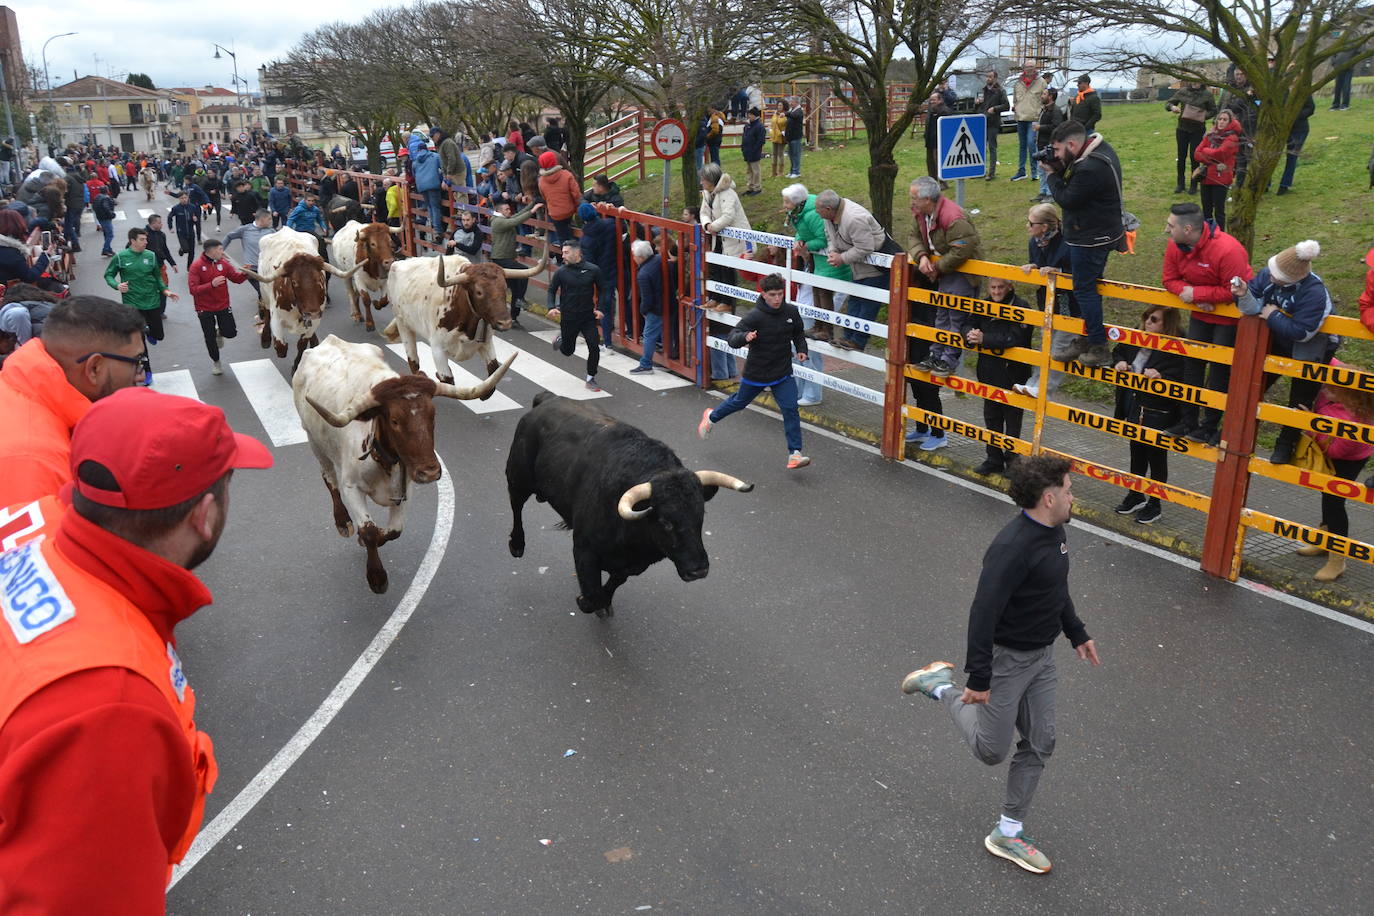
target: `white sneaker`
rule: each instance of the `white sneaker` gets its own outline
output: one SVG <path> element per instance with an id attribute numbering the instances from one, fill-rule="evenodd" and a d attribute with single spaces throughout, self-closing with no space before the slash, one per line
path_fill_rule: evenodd
<path id="1" fill-rule="evenodd" d="M 800 451 L 791 452 L 786 466 L 789 469 L 798 469 L 806 467 L 811 463 L 811 459 L 807 456 L 803 455 Z"/>
<path id="2" fill-rule="evenodd" d="M 1016 393 L 1034 398 L 1038 396 L 1038 386 L 1026 384 L 1014 384 L 1013 389 Z"/>
<path id="3" fill-rule="evenodd" d="M 796 402 L 798 407 L 806 407 L 819 405 L 822 401 L 819 399 L 800 399 Z"/>
<path id="4" fill-rule="evenodd" d="M 212 375 L 221 376 L 223 372 L 221 365 L 219 361 L 214 361 L 212 368 Z"/>
<path id="5" fill-rule="evenodd" d="M 699 438 L 705 440 L 710 436 L 713 424 L 710 418 L 712 408 L 706 408 L 703 412 L 701 420 L 698 425 L 697 430 Z"/>

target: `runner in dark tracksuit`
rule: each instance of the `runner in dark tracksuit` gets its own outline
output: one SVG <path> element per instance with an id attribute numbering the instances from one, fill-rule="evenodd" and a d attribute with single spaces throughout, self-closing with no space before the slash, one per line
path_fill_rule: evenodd
<path id="1" fill-rule="evenodd" d="M 1000 822 L 984 841 L 986 850 L 1034 873 L 1049 872 L 1050 861 L 1021 830 L 1041 775 L 1055 745 L 1055 693 L 1057 681 L 1053 644 L 1061 632 L 1066 633 L 1079 658 L 1099 665 L 1095 645 L 1075 611 L 1067 582 L 1069 559 L 1064 524 L 1069 520 L 1073 502 L 1068 461 L 1048 455 L 1020 459 L 1010 468 L 1011 495 L 1022 511 L 1000 531 L 987 551 L 969 617 L 965 688 L 961 691 L 953 683 L 953 664 L 936 661 L 907 675 L 901 686 L 906 694 L 922 693 L 943 704 L 978 761 L 994 766 L 1006 758 L 1017 735 Z"/>
<path id="2" fill-rule="evenodd" d="M 560 321 L 560 336 L 554 341 L 563 355 L 571 356 L 575 351 L 577 337 L 581 335 L 585 340 L 588 348 L 586 384 L 589 390 L 600 390 L 596 380 L 600 348 L 598 322 L 602 315 L 598 307 L 604 280 L 598 266 L 583 260 L 580 243 L 573 239 L 563 243 L 564 264 L 554 275 L 549 288 L 549 301 L 553 305 L 548 316 Z"/>

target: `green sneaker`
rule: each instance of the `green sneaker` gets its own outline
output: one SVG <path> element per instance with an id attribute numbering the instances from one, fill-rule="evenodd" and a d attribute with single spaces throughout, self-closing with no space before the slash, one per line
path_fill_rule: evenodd
<path id="1" fill-rule="evenodd" d="M 1034 845 L 1034 841 L 1023 832 L 1018 837 L 1007 837 L 1002 834 L 999 827 L 994 829 L 985 839 L 984 843 L 987 850 L 994 855 L 1009 860 L 1024 869 L 1036 874 L 1047 874 L 1052 868 L 1050 860 Z"/>
<path id="2" fill-rule="evenodd" d="M 906 675 L 901 684 L 902 692 L 909 695 L 921 693 L 935 700 L 935 690 L 942 685 L 953 685 L 952 675 L 954 667 L 951 663 L 943 661 L 935 661 Z"/>

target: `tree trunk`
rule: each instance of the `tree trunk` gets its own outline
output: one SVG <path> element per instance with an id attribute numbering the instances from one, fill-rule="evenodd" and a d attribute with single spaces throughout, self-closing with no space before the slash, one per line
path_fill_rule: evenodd
<path id="1" fill-rule="evenodd" d="M 687 151 L 675 161 L 681 168 L 681 181 L 684 197 L 684 207 L 699 205 L 701 198 L 701 187 L 695 162 L 697 126 L 707 113 L 706 108 L 699 111 L 685 113 L 685 117 L 679 115 L 683 119 L 687 135 Z M 673 215 L 670 207 L 670 217 Z"/>
<path id="2" fill-rule="evenodd" d="M 1242 187 L 1237 189 L 1234 209 L 1228 215 L 1226 231 L 1235 237 L 1253 255 L 1259 254 L 1254 250 L 1256 221 L 1261 199 L 1266 193 L 1275 172 L 1284 163 L 1288 136 L 1294 116 L 1284 112 L 1280 106 L 1262 105 L 1259 109 L 1253 148 Z M 1281 249 L 1292 243 L 1277 240 Z"/>
<path id="3" fill-rule="evenodd" d="M 895 181 L 900 167 L 889 152 L 873 151 L 868 173 L 868 178 L 870 201 L 870 212 L 891 235 L 893 222 L 892 203 Z"/>
<path id="4" fill-rule="evenodd" d="M 564 108 L 562 112 L 567 138 L 567 154 L 571 171 L 584 185 L 586 177 L 584 173 L 586 151 L 587 129 L 587 117 L 579 112 L 570 112 Z"/>

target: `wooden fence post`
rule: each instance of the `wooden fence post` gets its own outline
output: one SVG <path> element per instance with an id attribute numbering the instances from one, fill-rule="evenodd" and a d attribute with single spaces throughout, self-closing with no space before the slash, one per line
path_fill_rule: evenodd
<path id="1" fill-rule="evenodd" d="M 1269 329 L 1267 323 L 1257 317 L 1244 317 L 1239 320 L 1219 450 L 1212 491 L 1211 509 L 1207 517 L 1201 564 L 1204 572 L 1234 581 L 1238 576 L 1243 532 L 1239 521 L 1246 502 L 1250 477 L 1248 463 L 1253 453 L 1258 422 L 1256 409 L 1264 390 L 1264 363 L 1269 347 Z"/>
<path id="2" fill-rule="evenodd" d="M 905 404 L 907 347 L 906 325 L 908 321 L 908 302 L 907 255 L 903 253 L 894 255 L 889 274 L 887 361 L 884 392 L 883 421 L 881 453 L 888 460 L 901 460 L 904 456 L 904 419 L 903 408 Z"/>

